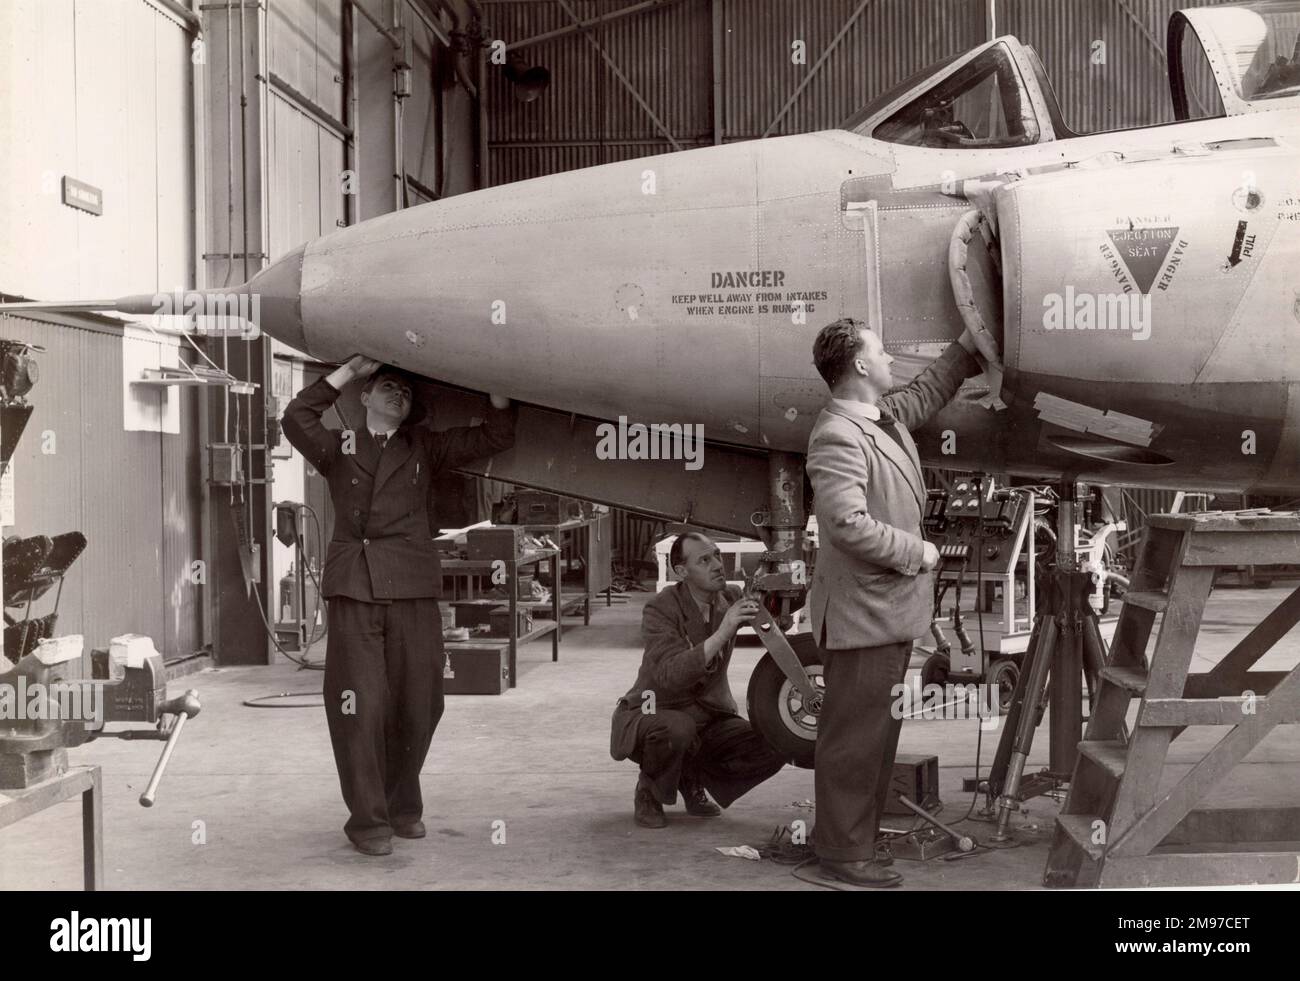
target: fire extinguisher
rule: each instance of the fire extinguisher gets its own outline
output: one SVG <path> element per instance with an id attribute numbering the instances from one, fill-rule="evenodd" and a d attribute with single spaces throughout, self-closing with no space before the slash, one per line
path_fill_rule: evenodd
<path id="1" fill-rule="evenodd" d="M 281 621 L 287 623 L 297 621 L 302 616 L 298 608 L 298 600 L 297 577 L 292 561 L 289 570 L 280 580 L 280 599 Z"/>

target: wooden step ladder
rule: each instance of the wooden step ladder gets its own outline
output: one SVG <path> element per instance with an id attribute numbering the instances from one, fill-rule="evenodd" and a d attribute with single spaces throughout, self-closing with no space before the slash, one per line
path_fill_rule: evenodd
<path id="1" fill-rule="evenodd" d="M 1058 818 L 1044 876 L 1045 885 L 1067 887 L 1189 886 L 1300 881 L 1300 786 L 1293 788 L 1297 806 L 1193 809 L 1277 724 L 1300 722 L 1300 665 L 1285 672 L 1257 672 L 1249 669 L 1300 620 L 1300 588 L 1294 591 L 1207 673 L 1188 675 L 1204 608 L 1218 567 L 1300 562 L 1300 513 L 1249 511 L 1150 516 L 1091 709 L 1066 801 Z M 1225 736 L 1171 788 L 1159 786 L 1171 743 L 1189 725 L 1228 727 Z M 1124 722 L 1134 697 L 1141 700 L 1131 736 Z M 1149 665 L 1145 653 L 1158 614 L 1162 619 Z M 1281 851 L 1239 850 L 1245 842 L 1270 843 Z"/>

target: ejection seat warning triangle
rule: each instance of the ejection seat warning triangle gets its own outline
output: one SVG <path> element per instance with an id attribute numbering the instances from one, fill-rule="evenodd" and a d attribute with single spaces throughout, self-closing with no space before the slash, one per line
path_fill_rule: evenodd
<path id="1" fill-rule="evenodd" d="M 1179 229 L 1175 226 L 1117 229 L 1108 230 L 1108 234 L 1142 294 L 1148 293 L 1157 274 L 1164 264 Z"/>

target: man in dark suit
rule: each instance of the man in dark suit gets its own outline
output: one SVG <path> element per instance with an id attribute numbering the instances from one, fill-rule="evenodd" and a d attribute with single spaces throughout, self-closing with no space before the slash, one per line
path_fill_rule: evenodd
<path id="1" fill-rule="evenodd" d="M 643 610 L 642 631 L 645 648 L 636 683 L 618 702 L 612 719 L 611 756 L 616 760 L 630 758 L 642 766 L 634 797 L 634 820 L 648 829 L 666 827 L 663 804 L 674 804 L 680 788 L 688 814 L 709 817 L 722 813 L 705 793 L 706 789 L 723 808 L 778 771 L 785 763 L 739 714 L 726 675 L 738 629 L 752 622 L 758 611 L 757 603 L 726 583 L 720 552 L 707 536 L 693 531 L 676 538 L 668 560 L 682 580 L 662 590 Z"/>
<path id="2" fill-rule="evenodd" d="M 441 580 L 429 490 L 433 474 L 509 448 L 514 441 L 514 414 L 507 400 L 494 396 L 484 425 L 437 432 L 418 423 L 424 407 L 413 403 L 413 386 L 406 374 L 359 355 L 301 392 L 289 405 L 281 422 L 287 438 L 327 480 L 336 516 L 322 581 L 322 594 L 328 601 L 328 633 L 324 693 L 328 726 L 344 799 L 350 813 L 344 832 L 362 854 L 383 856 L 392 852 L 391 835 L 416 839 L 425 836 L 419 775 L 443 707 L 443 665 L 442 628 L 438 602 Z M 322 424 L 321 415 L 334 404 L 344 386 L 354 379 L 367 379 L 360 398 L 366 414 L 364 429 L 331 431 Z"/>
<path id="3" fill-rule="evenodd" d="M 908 385 L 890 394 L 892 360 L 878 336 L 859 321 L 844 319 L 826 326 L 814 341 L 814 362 L 833 395 L 811 430 L 806 465 L 812 487 L 821 543 L 807 601 L 813 632 L 822 654 L 825 687 L 815 752 L 816 823 L 812 840 L 824 876 L 865 886 L 892 886 L 902 878 L 875 858 L 875 842 L 890 783 L 901 723 L 891 712 L 892 688 L 904 680 L 913 639 L 927 632 L 932 614 L 933 571 L 939 558 L 936 546 L 924 540 L 921 523 L 926 495 L 916 448 L 908 430 L 922 425 L 952 399 L 964 378 L 980 371 L 968 331 Z"/>

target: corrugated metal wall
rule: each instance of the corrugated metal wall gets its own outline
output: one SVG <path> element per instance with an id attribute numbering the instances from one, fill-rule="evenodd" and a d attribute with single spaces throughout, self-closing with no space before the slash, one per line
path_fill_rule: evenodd
<path id="1" fill-rule="evenodd" d="M 344 215 L 340 176 L 344 169 L 343 142 L 291 103 L 272 91 L 268 104 L 268 134 L 269 170 L 268 219 L 270 224 L 269 253 L 278 256 L 309 240 L 336 230 Z"/>
<path id="2" fill-rule="evenodd" d="M 984 0 L 945 0 L 941 3 L 906 0 L 815 0 L 805 3 L 747 3 L 730 0 L 723 6 L 726 37 L 723 79 L 727 140 L 800 133 L 835 127 L 881 91 L 927 65 L 979 43 L 984 37 Z M 795 41 L 804 41 L 805 62 L 797 65 L 792 59 Z"/>
<path id="3" fill-rule="evenodd" d="M 199 511 L 200 497 L 196 396 L 190 388 L 172 393 L 181 399 L 181 434 L 128 431 L 123 426 L 122 338 L 119 329 L 69 326 L 77 320 L 51 323 L 7 315 L 0 318 L 0 337 L 36 343 L 47 350 L 36 355 L 41 377 L 28 398 L 36 408 L 14 454 L 15 525 L 5 533 L 23 536 L 81 530 L 88 539 L 87 549 L 68 574 L 60 601 L 59 634 L 82 633 L 88 646 L 104 646 L 112 636 L 130 632 L 148 634 L 167 658 L 190 654 L 202 646 L 203 590 L 189 581 L 190 564 L 199 557 Z M 48 613 L 53 595 L 33 606 L 33 613 Z"/>
<path id="4" fill-rule="evenodd" d="M 530 61 L 550 69 L 551 87 L 536 102 L 519 103 L 499 67 L 489 72 L 491 184 L 503 183 L 640 156 L 725 142 L 832 128 L 888 87 L 931 64 L 988 38 L 987 3 L 982 0 L 685 0 L 523 48 Z M 997 33 L 1015 35 L 1038 50 L 1059 97 L 1067 123 L 1081 132 L 1156 124 L 1173 120 L 1163 52 L 1168 15 L 1181 7 L 1202 6 L 1217 0 L 997 0 L 995 15 Z M 490 37 L 513 43 L 571 25 L 573 20 L 557 0 L 489 0 L 485 5 Z M 565 0 L 582 22 L 631 6 L 615 0 Z M 713 31 L 715 5 L 722 25 L 721 113 L 715 126 Z M 794 42 L 804 42 L 804 64 L 792 60 Z M 1098 59 L 1097 41 L 1105 43 L 1104 60 Z"/>
<path id="5" fill-rule="evenodd" d="M 834 127 L 878 91 L 927 64 L 977 43 L 983 36 L 983 0 L 947 0 L 942 4 L 897 0 L 810 0 L 804 3 L 717 0 L 722 36 L 720 119 L 714 120 L 713 0 L 686 0 L 660 9 L 526 48 L 527 57 L 551 70 L 551 87 L 539 101 L 520 103 L 499 69 L 489 75 L 491 176 L 494 184 L 646 155 L 760 137 L 767 131 L 780 135 Z M 491 36 L 515 42 L 572 24 L 572 19 L 555 0 L 487 3 Z M 586 0 L 568 4 L 582 22 L 629 6 L 612 0 Z M 804 63 L 794 63 L 795 41 L 802 42 Z"/>
<path id="6" fill-rule="evenodd" d="M 1036 49 L 1055 88 L 1066 124 L 1082 133 L 1158 124 L 1173 121 L 1165 55 L 1166 33 L 1169 16 L 1178 9 L 1211 5 L 1215 0 L 1092 0 L 1064 3 L 1059 0 L 998 0 L 998 33 L 1013 35 Z"/>
<path id="7" fill-rule="evenodd" d="M 269 254 L 273 259 L 312 239 L 336 230 L 344 214 L 341 176 L 344 170 L 344 146 L 340 138 L 299 107 L 275 86 L 268 87 L 267 113 Z M 267 36 L 269 69 L 279 79 L 336 120 L 343 120 L 342 79 L 341 0 L 297 0 L 293 3 L 269 6 Z"/>
<path id="8" fill-rule="evenodd" d="M 681 149 L 712 144 L 710 97 L 711 15 L 708 4 L 688 0 L 645 15 L 592 28 L 589 38 L 577 33 L 526 49 L 526 55 L 551 71 L 551 86 L 541 98 L 531 103 L 518 102 L 499 68 L 488 66 L 490 182 L 499 184 L 546 174 L 673 150 L 669 134 Z M 510 42 L 571 25 L 571 19 L 558 3 L 485 4 L 489 35 Z M 583 22 L 626 6 L 609 0 L 575 0 L 569 6 Z M 601 57 L 598 44 L 651 108 L 663 127 L 657 126 Z"/>

